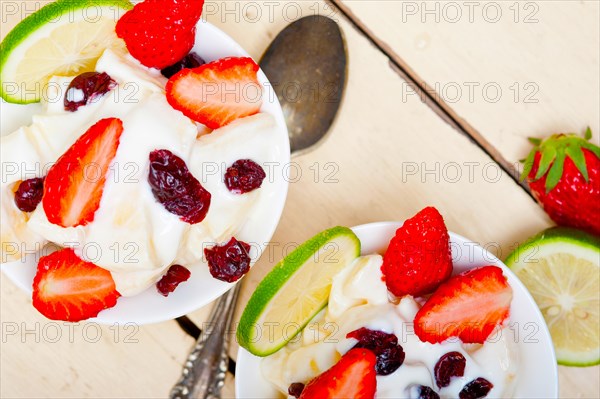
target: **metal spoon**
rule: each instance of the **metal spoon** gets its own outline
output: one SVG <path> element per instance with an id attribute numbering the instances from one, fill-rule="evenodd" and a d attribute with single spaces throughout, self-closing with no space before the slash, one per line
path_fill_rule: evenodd
<path id="1" fill-rule="evenodd" d="M 346 79 L 346 49 L 341 32 L 337 24 L 329 18 L 316 15 L 303 18 L 289 25 L 275 38 L 262 57 L 260 64 L 279 98 L 289 132 L 292 153 L 303 152 L 323 138 L 330 129 L 339 108 Z M 241 284 L 239 283 L 220 298 L 211 312 L 207 325 L 211 327 L 213 331 L 201 333 L 183 368 L 182 376 L 170 392 L 170 398 L 177 399 L 200 398 L 218 399 L 225 379 L 229 359 L 228 355 L 230 327 Z"/>

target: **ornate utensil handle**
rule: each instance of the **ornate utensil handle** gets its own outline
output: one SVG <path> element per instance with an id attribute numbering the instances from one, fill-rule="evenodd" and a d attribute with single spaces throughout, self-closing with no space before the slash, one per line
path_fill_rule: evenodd
<path id="1" fill-rule="evenodd" d="M 212 310 L 207 325 L 210 331 L 203 331 L 185 362 L 180 380 L 175 384 L 170 393 L 170 399 L 190 399 L 194 398 L 211 399 L 221 399 L 221 389 L 224 383 L 229 361 L 228 352 L 229 343 L 228 336 L 241 283 L 239 283 L 220 298 Z"/>

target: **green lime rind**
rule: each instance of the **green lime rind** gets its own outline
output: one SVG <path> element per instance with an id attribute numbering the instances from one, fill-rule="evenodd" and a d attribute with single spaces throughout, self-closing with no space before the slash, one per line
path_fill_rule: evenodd
<path id="1" fill-rule="evenodd" d="M 246 349 L 254 355 L 264 357 L 277 352 L 299 333 L 327 304 L 325 303 L 313 312 L 300 326 L 296 333 L 288 337 L 289 339 L 281 342 L 275 343 L 269 348 L 258 348 L 251 339 L 257 335 L 256 327 L 259 319 L 269 304 L 287 282 L 313 255 L 327 244 L 340 238 L 349 239 L 353 245 L 351 245 L 353 252 L 350 256 L 355 259 L 360 256 L 361 246 L 360 241 L 353 231 L 347 227 L 337 226 L 324 231 L 315 236 L 302 244 L 277 264 L 271 271 L 259 284 L 247 304 L 241 317 L 236 334 L 239 345 Z"/>
<path id="2" fill-rule="evenodd" d="M 539 247 L 558 243 L 563 244 L 569 244 L 580 248 L 592 250 L 600 253 L 600 237 L 596 236 L 574 228 L 564 227 L 553 227 L 540 232 L 533 236 L 520 245 L 506 258 L 505 263 L 508 267 L 516 271 L 520 270 L 526 266 L 526 262 L 521 262 L 522 259 L 527 256 L 526 254 L 534 249 L 539 249 Z M 534 252 L 529 256 L 535 256 Z"/>
<path id="3" fill-rule="evenodd" d="M 562 227 L 554 227 L 545 230 L 530 238 L 513 251 L 505 260 L 505 264 L 516 273 L 527 267 L 528 263 L 537 261 L 538 256 L 542 257 L 552 253 L 558 253 L 564 251 L 571 251 L 599 265 L 600 267 L 600 237 L 590 234 L 574 228 Z M 562 350 L 559 348 L 555 348 L 558 365 L 574 367 L 585 367 L 594 366 L 600 364 L 600 354 L 597 352 L 583 353 L 573 353 L 568 350 Z"/>
<path id="4" fill-rule="evenodd" d="M 9 103 L 24 104 L 39 102 L 41 98 L 32 98 L 24 100 L 20 98 L 12 97 L 4 91 L 4 68 L 8 61 L 12 52 L 31 35 L 47 24 L 50 23 L 62 15 L 78 10 L 90 7 L 116 7 L 126 10 L 133 8 L 133 4 L 127 0 L 58 0 L 54 2 L 46 5 L 34 13 L 28 16 L 15 26 L 8 34 L 0 44 L 0 97 Z"/>
<path id="5" fill-rule="evenodd" d="M 600 364 L 600 358 L 594 361 L 587 362 L 583 362 L 575 360 L 571 360 L 567 359 L 564 357 L 558 357 L 560 356 L 557 352 L 557 362 L 559 365 L 571 367 L 588 367 L 595 366 Z"/>

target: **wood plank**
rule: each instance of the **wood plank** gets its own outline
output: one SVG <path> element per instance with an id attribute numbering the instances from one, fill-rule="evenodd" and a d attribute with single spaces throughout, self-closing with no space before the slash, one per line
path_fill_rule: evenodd
<path id="1" fill-rule="evenodd" d="M 473 136 L 479 138 L 490 153 L 496 152 L 513 164 L 526 155 L 530 147 L 525 138 L 531 136 L 544 136 L 554 132 L 582 132 L 589 125 L 595 133 L 595 143 L 600 142 L 600 49 L 598 43 L 600 32 L 600 3 L 593 1 L 492 2 L 444 2 L 331 0 L 375 38 L 385 51 L 407 71 L 458 119 L 463 122 Z M 411 88 L 405 85 L 402 89 L 404 96 L 416 96 Z"/>
<path id="2" fill-rule="evenodd" d="M 390 66 L 386 57 L 337 13 L 336 17 L 346 36 L 349 52 L 349 80 L 343 106 L 329 138 L 313 151 L 294 158 L 291 172 L 301 172 L 301 177 L 293 176 L 286 208 L 270 249 L 246 277 L 237 316 L 257 283 L 289 249 L 323 229 L 337 224 L 352 225 L 381 220 L 402 220 L 427 205 L 436 205 L 445 216 L 450 229 L 481 243 L 496 243 L 489 249 L 505 257 L 513 244 L 549 224 L 548 219 L 526 194 L 505 173 L 496 178 L 498 167 L 489 157 L 467 139 L 461 136 L 414 96 L 403 99 L 402 91 L 406 84 Z M 35 370 L 37 387 L 46 396 L 66 396 L 61 389 L 69 370 L 52 364 L 66 349 L 72 357 L 63 364 L 75 364 L 83 380 L 92 380 L 90 388 L 81 383 L 71 388 L 72 395 L 94 397 L 163 397 L 179 374 L 181 364 L 193 342 L 175 327 L 155 334 L 161 338 L 145 338 L 143 342 L 180 342 L 177 354 L 169 354 L 171 360 L 165 360 L 160 348 L 148 344 L 149 352 L 145 353 L 139 344 L 132 349 L 108 343 L 102 349 L 99 344 L 75 343 L 73 348 L 57 349 L 61 344 L 51 345 L 23 343 L 8 351 L 2 350 L 2 381 L 11 381 L 6 389 L 2 383 L 2 396 L 41 396 L 33 392 L 24 370 Z M 332 11 L 322 2 L 286 2 L 268 6 L 265 2 L 251 3 L 207 3 L 206 18 L 229 34 L 258 59 L 268 44 L 283 27 L 297 17 L 314 13 L 316 7 L 322 14 L 331 15 Z M 19 303 L 7 302 L 6 307 L 19 313 L 8 313 L 8 320 L 36 320 L 37 315 L 21 292 L 3 288 L 11 283 L 2 282 L 2 316 L 5 308 L 4 297 L 22 298 Z M 189 316 L 200 324 L 206 317 L 209 309 L 203 309 Z M 230 378 L 224 392 L 228 398 L 234 394 Z M 30 363 L 34 350 L 38 360 L 33 368 Z M 144 382 L 132 383 L 135 377 L 144 374 Z M 300 15 L 294 14 L 295 4 L 300 4 Z M 93 355 L 101 360 L 92 364 L 88 361 Z M 122 366 L 133 363 L 129 358 L 135 359 L 130 371 Z M 150 335 L 154 326 L 140 328 L 140 333 L 150 328 Z M 260 17 L 252 6 L 258 4 Z M 520 220 L 519 225 L 511 224 L 511 220 Z M 16 370 L 7 372 L 7 364 Z M 27 318 L 20 313 L 32 312 Z M 462 174 L 456 179 L 454 171 Z"/>
<path id="3" fill-rule="evenodd" d="M 47 320 L 31 306 L 31 300 L 6 277 L 0 274 L 1 291 L 0 304 L 0 323 L 2 330 L 0 345 L 0 398 L 25 398 L 42 397 L 65 398 L 102 397 L 129 397 L 164 398 L 179 375 L 185 355 L 193 340 L 188 336 L 172 321 L 146 326 L 125 325 L 103 326 L 88 322 L 72 324 Z"/>

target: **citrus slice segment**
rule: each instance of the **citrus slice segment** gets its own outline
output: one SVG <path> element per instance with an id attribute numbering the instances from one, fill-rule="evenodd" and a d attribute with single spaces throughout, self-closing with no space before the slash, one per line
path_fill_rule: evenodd
<path id="1" fill-rule="evenodd" d="M 107 48 L 121 52 L 125 52 L 125 43 L 115 35 L 115 24 L 124 11 L 132 7 L 131 2 L 124 0 L 59 0 L 45 6 L 19 23 L 6 37 L 0 45 L 1 58 L 0 63 L 0 96 L 7 102 L 23 104 L 37 102 L 42 99 L 49 79 L 53 76 L 74 76 L 84 72 L 94 71 L 97 60 Z"/>
<path id="2" fill-rule="evenodd" d="M 507 259 L 506 263 L 529 290 L 539 307 L 545 319 L 551 334 L 559 364 L 574 366 L 586 366 L 600 364 L 600 238 L 575 229 L 558 227 L 543 231 L 518 247 Z"/>
<path id="3" fill-rule="evenodd" d="M 250 299 L 242 315 L 237 332 L 238 343 L 256 356 L 267 356 L 277 351 L 298 334 L 315 315 L 327 305 L 333 277 L 360 255 L 360 240 L 348 227 L 335 227 L 322 232 L 304 243 L 278 263 L 273 269 L 261 282 Z"/>

